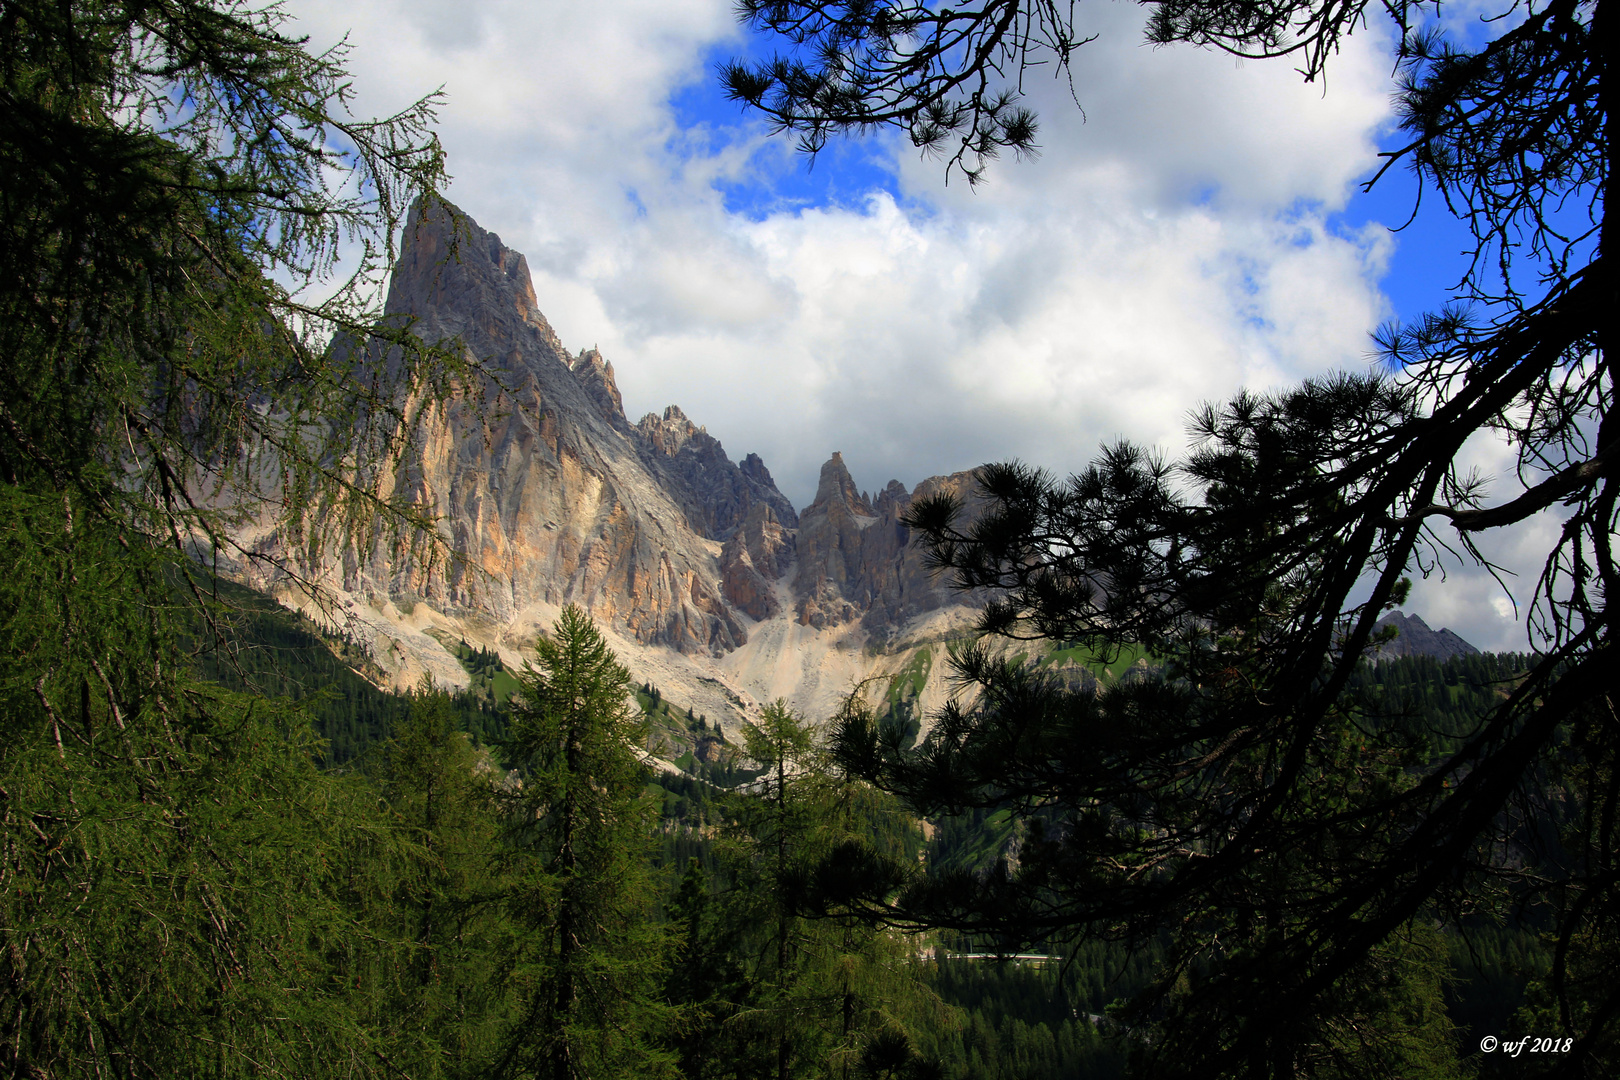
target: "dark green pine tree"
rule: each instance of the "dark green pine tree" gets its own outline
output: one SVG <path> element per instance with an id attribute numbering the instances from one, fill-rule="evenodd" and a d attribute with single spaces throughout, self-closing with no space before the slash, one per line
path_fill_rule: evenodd
<path id="1" fill-rule="evenodd" d="M 751 997 L 751 978 L 748 945 L 753 927 L 737 916 L 732 897 L 714 894 L 712 882 L 696 857 L 692 857 L 665 911 L 683 938 L 666 978 L 666 1000 L 685 1011 L 684 1022 L 675 1028 L 671 1044 L 678 1056 L 681 1075 L 687 1080 L 706 1080 L 758 1073 L 761 1063 L 746 1042 L 735 1037 L 736 1019 Z"/>
<path id="2" fill-rule="evenodd" d="M 746 755 L 766 769 L 750 793 L 736 802 L 727 855 L 735 884 L 726 909 L 752 926 L 750 998 L 741 1003 L 733 1026 L 748 1039 L 755 1070 L 782 1080 L 799 1076 L 887 1075 L 902 1066 L 906 1075 L 928 1076 L 931 1063 L 914 1047 L 933 1034 L 955 1025 L 959 1018 L 922 981 L 915 940 L 887 932 L 863 918 L 868 897 L 904 880 L 907 858 L 896 858 L 892 819 L 900 819 L 914 836 L 914 821 L 894 801 L 863 782 L 837 777 L 808 724 L 780 700 L 766 707 L 756 724 L 743 727 Z"/>
<path id="3" fill-rule="evenodd" d="M 1572 1042 L 1565 1070 L 1614 1070 L 1620 1022 L 1620 951 L 1607 947 L 1620 923 L 1620 860 L 1611 835 L 1620 763 L 1610 599 L 1620 592 L 1620 424 L 1611 357 L 1620 237 L 1606 216 L 1619 195 L 1615 10 L 1601 0 L 1492 4 L 1472 34 L 1441 24 L 1419 0 L 1386 2 L 1397 120 L 1377 179 L 1391 184 L 1406 165 L 1420 195 L 1442 200 L 1472 234 L 1467 271 L 1445 287 L 1458 303 L 1374 335 L 1382 370 L 1321 378 L 1274 394 L 1241 393 L 1196 413 L 1191 450 L 1177 461 L 1122 443 L 1064 482 L 1017 463 L 982 468 L 974 502 L 915 501 L 905 522 L 959 586 L 986 590 L 980 632 L 1077 643 L 1110 658 L 1129 648 L 1167 662 L 1130 686 L 1068 693 L 988 650 L 965 651 L 957 668 L 977 702 L 938 717 L 919 754 L 881 741 L 868 724 L 841 740 L 845 765 L 902 794 L 917 812 L 1013 809 L 1031 828 L 1015 868 L 909 899 L 908 912 L 924 924 L 1047 941 L 1095 934 L 1171 938 L 1190 973 L 1177 1039 L 1151 1042 L 1163 1074 L 1295 1076 L 1300 1033 L 1332 1020 L 1345 992 L 1414 926 L 1436 917 L 1527 910 L 1546 900 L 1557 910 L 1557 1029 Z M 1021 75 L 1042 64 L 1064 71 L 1088 40 L 1070 5 L 1028 0 L 952 8 L 894 0 L 741 0 L 738 15 L 784 51 L 723 67 L 725 88 L 814 153 L 837 135 L 894 126 L 974 181 L 999 151 L 1033 149 L 1037 131 Z M 1484 567 L 1491 544 L 1541 555 L 1540 573 L 1523 580 L 1535 658 L 1508 694 L 1419 732 L 1372 723 L 1349 693 L 1382 612 L 1402 601 L 1408 574 L 1433 572 L 1458 552 Z M 1153 0 L 1146 28 L 1151 44 L 1187 43 L 1253 58 L 1289 56 L 1307 80 L 1322 77 L 1347 40 L 1378 23 L 1368 5 L 1309 0 Z M 1465 455 L 1480 436 L 1504 439 L 1518 459 L 1496 484 L 1474 475 Z M 1558 819 L 1580 823 L 1555 839 Z"/>
<path id="4" fill-rule="evenodd" d="M 808 855 L 806 850 L 827 807 L 821 796 L 822 779 L 809 769 L 814 742 L 807 726 L 779 700 L 766 707 L 756 724 L 744 727 L 745 754 L 765 767 L 755 802 L 747 805 L 741 819 L 747 844 L 752 847 L 756 902 L 761 902 L 761 924 L 770 926 L 768 941 L 761 950 L 761 1014 L 753 1019 L 771 1050 L 777 1080 L 787 1080 L 814 1026 L 801 1023 L 806 1004 L 798 999 L 802 941 L 795 915 L 797 871 Z"/>
<path id="5" fill-rule="evenodd" d="M 637 748 L 645 739 L 645 726 L 629 705 L 631 680 L 585 612 L 572 605 L 564 610 L 552 633 L 538 638 L 536 663 L 524 667 L 512 705 L 510 759 L 522 775 L 522 786 L 507 798 L 513 882 L 507 903 L 518 932 L 510 946 L 510 985 L 523 1001 L 497 1064 L 496 1075 L 567 1080 L 675 1075 L 674 1057 L 657 1043 L 675 1013 L 661 1000 L 662 977 L 675 943 L 672 929 L 651 919 L 655 892 L 650 870 L 650 808 L 643 800 L 646 777 Z"/>
<path id="6" fill-rule="evenodd" d="M 321 749 L 306 715 L 292 706 L 198 684 L 174 668 L 173 613 L 159 604 L 129 611 L 130 597 L 162 597 L 162 561 L 126 551 L 111 534 L 39 503 L 19 508 L 0 519 L 0 542 L 9 572 L 0 576 L 0 925 L 0 1074 L 20 1076 L 262 1076 L 269 1064 L 285 1075 L 323 1076 L 367 1038 L 354 1022 L 347 982 L 327 978 L 327 963 L 370 937 L 343 906 L 339 852 L 347 840 L 346 808 L 334 807 L 335 782 L 314 767 Z"/>

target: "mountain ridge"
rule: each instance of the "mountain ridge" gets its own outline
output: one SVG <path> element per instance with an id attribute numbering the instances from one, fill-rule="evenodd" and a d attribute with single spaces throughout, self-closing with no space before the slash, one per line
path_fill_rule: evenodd
<path id="1" fill-rule="evenodd" d="M 758 454 L 733 462 L 720 442 L 676 406 L 629 421 L 611 362 L 595 348 L 569 351 L 541 311 L 525 258 L 447 202 L 412 208 L 385 307 L 388 318 L 410 318 L 412 331 L 430 343 L 456 342 L 484 365 L 483 383 L 437 407 L 409 407 L 409 445 L 396 489 L 438 518 L 440 537 L 458 559 L 433 569 L 380 547 L 339 553 L 310 570 L 334 596 L 336 617 L 368 641 L 394 686 L 412 686 L 425 675 L 458 686 L 466 675 L 429 629 L 498 651 L 515 666 L 564 605 L 577 602 L 597 620 L 639 679 L 650 679 L 711 716 L 747 715 L 779 695 L 813 718 L 830 715 L 844 695 L 882 669 L 884 643 L 936 635 L 942 625 L 967 625 L 973 609 L 926 571 L 899 519 L 912 498 L 944 489 L 967 495 L 971 473 L 929 478 L 909 490 L 894 480 L 874 499 L 860 492 L 836 451 L 823 468 L 816 499 L 801 512 L 782 494 Z M 315 610 L 297 590 L 249 565 L 240 573 L 290 605 Z M 391 358 L 372 344 L 363 364 L 386 365 Z"/>
<path id="2" fill-rule="evenodd" d="M 541 311 L 524 257 L 448 203 L 412 208 L 386 304 L 387 318 L 410 318 L 412 331 L 430 343 L 456 341 L 483 365 L 482 384 L 438 407 L 409 409 L 410 443 L 398 491 L 428 508 L 455 560 L 434 570 L 382 548 L 344 551 L 309 569 L 336 602 L 325 608 L 255 564 L 238 567 L 241 578 L 364 641 L 395 688 L 414 687 L 424 676 L 451 687 L 466 683 L 466 670 L 441 642 L 462 639 L 519 666 L 565 604 L 578 603 L 594 617 L 639 681 L 654 682 L 689 707 L 734 723 L 780 696 L 813 720 L 826 718 L 859 686 L 880 697 L 903 670 L 932 664 L 930 644 L 969 632 L 977 607 L 926 569 L 901 520 L 914 499 L 947 492 L 977 511 L 971 472 L 930 477 L 910 489 L 893 479 L 874 496 L 859 489 L 837 450 L 823 464 L 811 505 L 796 511 L 756 453 L 734 463 L 720 442 L 676 406 L 629 421 L 611 362 L 595 347 L 570 353 Z M 1378 623 L 1399 630 L 1382 654 L 1451 656 L 1478 651 L 1456 635 L 1395 611 Z M 915 704 L 920 716 L 943 703 L 945 679 L 929 679 Z M 387 365 L 391 358 L 372 345 L 364 364 Z"/>
<path id="3" fill-rule="evenodd" d="M 1417 614 L 1407 615 L 1398 610 L 1385 614 L 1374 626 L 1378 630 L 1393 626 L 1397 632 L 1393 640 L 1384 644 L 1378 652 L 1379 658 L 1426 656 L 1442 660 L 1464 655 L 1478 655 L 1481 651 L 1448 628 L 1433 630 Z"/>

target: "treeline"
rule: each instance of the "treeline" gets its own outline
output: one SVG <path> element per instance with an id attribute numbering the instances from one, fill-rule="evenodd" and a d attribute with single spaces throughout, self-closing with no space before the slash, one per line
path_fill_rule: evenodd
<path id="1" fill-rule="evenodd" d="M 53 699 L 41 737 L 10 745 L 1 791 L 11 838 L 0 902 L 7 938 L 4 1071 L 12 1075 L 540 1077 L 851 1078 L 1030 1080 L 1119 1077 L 1154 1034 L 1123 1006 L 1163 975 L 1155 940 L 1037 943 L 1052 959 L 1014 959 L 1021 945 L 940 930 L 923 936 L 883 925 L 880 900 L 919 873 L 999 874 L 1034 837 L 1011 815 L 986 811 L 921 823 L 883 793 L 833 768 L 809 725 L 780 704 L 769 707 L 710 774 L 655 772 L 641 756 L 656 723 L 682 722 L 689 735 L 708 737 L 713 727 L 634 688 L 587 618 L 571 608 L 525 674 L 513 676 L 492 656 L 468 658 L 519 682 L 506 703 L 440 691 L 387 695 L 363 680 L 364 655 L 267 603 L 232 594 L 233 651 L 199 647 L 204 631 L 187 623 L 192 665 L 159 700 L 76 691 Z M 1441 1039 L 1507 1030 L 1544 963 L 1533 927 L 1514 923 L 1419 943 L 1397 959 L 1437 1008 L 1419 1034 Z M 1473 659 L 1432 668 L 1412 659 L 1366 669 L 1364 691 L 1418 710 L 1473 706 L 1502 691 L 1513 663 Z M 75 589 L 86 606 L 123 563 L 85 558 Z M 28 685 L 8 680 L 7 716 L 27 714 Z M 73 684 L 89 688 L 97 667 L 87 662 Z"/>
<path id="2" fill-rule="evenodd" d="M 834 1059 L 862 1074 L 999 1078 L 1114 1077 L 1125 1073 L 1133 1036 L 1109 1013 L 1151 984 L 1162 955 L 1155 942 L 1090 941 L 1064 946 L 1062 962 L 1019 960 L 1001 942 L 946 932 L 928 936 L 871 968 L 875 932 L 853 913 L 806 901 L 805 878 L 842 841 L 941 871 L 994 873 L 1025 837 L 1011 813 L 974 810 L 926 824 L 909 819 L 879 793 L 833 776 L 801 720 L 776 707 L 746 745 L 708 763 L 681 754 L 683 772 L 642 775 L 640 812 L 653 840 L 642 848 L 653 898 L 645 917 L 672 932 L 664 1002 L 682 1017 L 674 1046 L 684 1076 L 741 1076 L 771 1072 L 772 1049 L 737 1024 L 786 990 L 772 981 L 769 906 L 787 914 L 791 957 L 780 956 L 794 982 L 818 983 L 817 965 L 868 965 L 863 993 L 830 994 L 823 986 L 820 1024 L 813 1002 L 792 1007 L 805 1026 L 790 1036 L 790 1075 L 817 1075 Z M 507 752 L 508 713 L 473 693 L 399 696 L 378 691 L 343 663 L 330 668 L 334 649 L 271 611 L 262 627 L 277 627 L 279 683 L 264 678 L 259 687 L 294 687 L 327 739 L 350 737 L 345 752 L 327 751 L 328 764 L 355 762 L 370 744 L 384 749 L 378 762 L 393 762 L 401 732 L 443 723 L 468 735 L 474 764 L 493 781 Z M 1445 752 L 1513 687 L 1533 658 L 1518 654 L 1478 654 L 1451 658 L 1402 657 L 1365 664 L 1350 682 L 1346 705 Z M 1476 920 L 1446 929 L 1441 954 L 1427 955 L 1460 1046 L 1514 1027 L 1529 987 L 1548 969 L 1543 915 L 1517 911 L 1504 921 Z M 673 704 L 650 682 L 631 694 L 643 713 L 637 737 L 646 741 L 659 726 L 725 744 L 718 725 Z M 464 649 L 468 670 L 487 679 L 504 669 L 494 652 Z M 793 858 L 768 873 L 759 865 L 760 853 L 785 839 Z M 776 820 L 759 807 L 775 799 L 793 806 Z M 789 765 L 779 776 L 758 767 L 773 757 Z M 341 668 L 331 691 L 308 693 Z M 899 1073 L 884 1073 L 883 1060 L 909 1062 Z M 854 1018 L 864 1008 L 877 1009 L 863 1024 Z"/>
<path id="3" fill-rule="evenodd" d="M 679 1074 L 694 1077 L 855 1075 L 1039 1080 L 1122 1076 L 1143 1037 L 1114 1016 L 1159 976 L 1162 953 L 1155 942 L 1092 941 L 1049 946 L 1062 954 L 1047 960 L 1018 959 L 1004 943 L 946 932 L 910 939 L 879 930 L 836 898 L 869 890 L 873 858 L 896 868 L 920 863 L 936 871 L 994 873 L 1026 837 L 1010 814 L 975 811 L 925 824 L 911 819 L 882 793 L 838 775 L 801 719 L 775 705 L 747 735 L 743 753 L 707 765 L 682 755 L 687 772 L 642 775 L 639 818 L 654 839 L 639 846 L 651 896 L 643 917 L 663 938 L 665 973 L 661 990 L 640 1004 L 651 1021 L 650 1044 L 668 1053 Z M 1537 912 L 1518 912 L 1501 922 L 1477 919 L 1403 955 L 1444 1015 L 1417 1035 L 1467 1047 L 1524 1019 L 1525 993 L 1549 966 Z M 1436 754 L 1460 737 L 1513 686 L 1530 657 L 1486 654 L 1439 660 L 1415 656 L 1367 664 L 1356 673 L 1346 705 L 1430 741 Z M 633 694 L 643 713 L 636 737 L 647 740 L 651 724 L 679 725 L 695 736 L 719 734 L 693 712 L 675 707 L 650 683 Z M 442 697 L 407 704 L 408 727 L 424 708 L 464 728 L 473 716 Z M 509 885 L 496 875 L 481 886 L 498 893 Z M 840 864 L 852 879 L 835 881 Z"/>
<path id="4" fill-rule="evenodd" d="M 671 714 L 667 700 L 643 691 L 640 714 L 623 708 L 622 678 L 586 620 L 552 636 L 570 655 L 541 670 L 581 670 L 577 654 L 598 648 L 596 688 L 572 738 L 596 764 L 571 770 L 543 683 L 525 682 L 509 707 L 490 714 L 466 693 L 389 694 L 375 690 L 338 657 L 344 647 L 280 611 L 233 596 L 252 645 L 206 665 L 220 677 L 298 702 L 313 731 L 352 738 L 347 753 L 316 753 L 326 768 L 309 776 L 354 817 L 320 847 L 320 862 L 338 873 L 307 899 L 352 940 L 287 959 L 311 983 L 337 989 L 320 1011 L 329 1055 L 346 1043 L 364 1047 L 374 1062 L 413 1076 L 678 1075 L 689 1077 L 848 1076 L 1029 1078 L 1120 1075 L 1126 1051 L 1099 1013 L 1134 985 L 1115 977 L 1123 949 L 1107 946 L 1108 960 L 1067 972 L 1056 964 L 949 958 L 963 948 L 878 928 L 838 898 L 862 893 L 875 865 L 898 872 L 927 858 L 921 825 L 867 785 L 841 778 L 822 757 L 810 726 L 779 704 L 767 709 L 730 768 L 742 786 L 727 787 L 698 775 L 660 774 L 608 750 L 643 744 Z M 570 829 L 585 861 L 565 867 L 556 827 L 571 788 L 618 799 L 579 817 L 614 834 L 605 846 Z M 560 938 L 571 891 L 601 931 L 586 955 L 562 956 Z M 559 983 L 571 970 L 599 983 L 591 994 L 575 989 L 576 1015 L 559 1005 Z M 574 1046 L 537 1035 L 534 1017 L 550 1012 L 541 1029 L 568 1032 Z M 317 1055 L 323 1035 L 306 1023 L 300 1035 Z M 676 709 L 693 732 L 715 729 Z M 260 888 L 268 903 L 278 883 L 266 878 Z M 563 1056 L 573 1073 L 554 1072 Z"/>
<path id="5" fill-rule="evenodd" d="M 1473 732 L 1484 716 L 1505 698 L 1538 658 L 1526 653 L 1483 653 L 1440 659 L 1423 656 L 1403 657 L 1364 663 L 1353 672 L 1347 692 L 1356 709 L 1427 743 L 1432 754 L 1440 755 Z"/>
<path id="6" fill-rule="evenodd" d="M 299 703 L 310 713 L 316 731 L 325 742 L 323 762 L 330 766 L 349 765 L 378 743 L 409 713 L 411 696 L 384 692 L 360 673 L 376 667 L 365 647 L 343 634 L 324 633 L 308 620 L 263 595 L 221 578 L 207 582 L 216 602 L 208 613 L 228 633 L 214 634 L 190 611 L 193 670 L 200 678 L 227 688 Z M 490 650 L 470 648 L 462 641 L 460 659 L 474 679 L 473 687 L 444 694 L 457 726 L 483 746 L 498 743 L 505 735 L 504 709 L 493 690 L 497 674 L 511 680 L 498 656 Z"/>

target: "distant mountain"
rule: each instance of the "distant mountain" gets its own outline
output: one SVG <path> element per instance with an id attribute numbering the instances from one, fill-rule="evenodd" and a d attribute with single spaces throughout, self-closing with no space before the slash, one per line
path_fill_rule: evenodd
<path id="1" fill-rule="evenodd" d="M 413 332 L 431 342 L 457 341 L 487 366 L 482 409 L 459 397 L 431 410 L 406 401 L 411 443 L 401 474 L 407 495 L 429 506 L 458 561 L 427 568 L 384 548 L 328 553 L 320 564 L 301 566 L 324 584 L 335 604 L 324 611 L 257 563 L 236 566 L 236 576 L 362 641 L 389 684 L 405 689 L 429 676 L 445 687 L 466 686 L 470 675 L 445 641 L 496 651 L 516 669 L 565 604 L 578 603 L 591 613 L 639 681 L 651 682 L 678 705 L 731 724 L 781 696 L 813 720 L 824 719 L 859 685 L 878 701 L 892 697 L 903 672 L 924 673 L 912 690 L 918 716 L 944 703 L 948 680 L 929 677 L 940 641 L 964 634 L 974 617 L 973 597 L 954 592 L 927 570 L 900 520 L 913 499 L 941 491 L 972 499 L 971 473 L 931 477 L 911 488 L 892 480 L 876 496 L 858 490 L 839 452 L 822 466 L 814 502 L 797 511 L 754 453 L 734 463 L 718 440 L 674 405 L 632 424 L 625 415 L 612 364 L 595 349 L 570 354 L 540 310 L 525 259 L 456 208 L 440 203 L 412 209 L 387 301 L 388 317 L 411 316 Z M 1379 621 L 1399 631 L 1381 655 L 1451 657 L 1479 652 L 1455 633 L 1396 612 Z M 262 551 L 278 550 L 279 537 L 270 532 L 240 538 Z M 364 363 L 385 366 L 390 358 L 374 347 Z"/>
<path id="2" fill-rule="evenodd" d="M 1433 630 L 1417 615 L 1403 615 L 1398 609 L 1385 616 L 1374 625 L 1377 630 L 1393 625 L 1398 632 L 1393 641 L 1384 645 L 1378 654 L 1380 658 L 1426 656 L 1442 660 L 1464 655 L 1477 655 L 1481 651 L 1449 629 Z"/>
<path id="3" fill-rule="evenodd" d="M 970 620 L 962 599 L 926 572 L 899 519 L 914 497 L 943 490 L 968 495 L 972 474 L 933 477 L 910 489 L 893 480 L 874 498 L 857 490 L 838 452 L 823 467 L 814 503 L 797 512 L 756 454 L 734 463 L 718 440 L 672 405 L 633 424 L 625 416 L 612 365 L 596 350 L 569 353 L 540 310 L 524 256 L 447 203 L 412 210 L 386 304 L 389 317 L 412 316 L 412 331 L 428 341 L 456 340 L 490 369 L 481 410 L 459 398 L 440 408 L 409 407 L 412 443 L 402 474 L 408 495 L 432 508 L 444 539 L 463 561 L 429 570 L 382 548 L 331 554 L 314 572 L 336 596 L 345 631 L 363 638 L 395 686 L 413 686 L 426 673 L 444 685 L 462 685 L 467 675 L 441 638 L 499 651 L 513 667 L 566 603 L 578 603 L 592 613 L 636 675 L 661 687 L 672 700 L 715 717 L 748 713 L 781 695 L 814 719 L 829 715 L 849 689 L 887 667 L 886 649 L 938 637 Z M 244 565 L 238 575 L 307 610 L 297 591 Z M 375 347 L 365 363 L 384 366 L 390 359 Z"/>

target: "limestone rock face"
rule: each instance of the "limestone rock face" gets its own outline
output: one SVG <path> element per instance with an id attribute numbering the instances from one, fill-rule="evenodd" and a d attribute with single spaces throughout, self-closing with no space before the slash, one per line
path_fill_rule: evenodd
<path id="1" fill-rule="evenodd" d="M 465 400 L 413 413 L 418 432 L 405 493 L 422 500 L 441 516 L 453 550 L 466 561 L 430 575 L 407 559 L 375 557 L 352 566 L 349 578 L 365 577 L 392 596 L 419 596 L 449 611 L 472 612 L 525 634 L 560 604 L 576 602 L 638 642 L 670 646 L 685 653 L 718 655 L 742 643 L 747 635 L 721 596 L 719 563 L 709 544 L 690 525 L 689 493 L 647 464 L 641 437 L 625 420 L 610 364 L 594 350 L 570 357 L 539 310 L 524 258 L 452 207 L 435 205 L 413 211 L 386 307 L 390 313 L 414 315 L 413 331 L 429 342 L 456 338 L 490 370 L 482 409 Z M 720 453 L 715 470 L 743 474 Z"/>
<path id="2" fill-rule="evenodd" d="M 795 616 L 801 624 L 820 628 L 860 619 L 867 630 L 876 632 L 895 627 L 907 619 L 954 602 L 947 586 L 923 566 L 921 554 L 909 546 L 910 532 L 899 521 L 913 499 L 945 491 L 962 498 L 972 489 L 972 473 L 966 472 L 928 479 L 911 492 L 892 479 L 874 501 L 858 490 L 838 452 L 822 468 L 816 501 L 802 513 L 796 543 L 799 564 L 792 585 L 796 601 Z"/>
<path id="3" fill-rule="evenodd" d="M 752 506 L 769 506 L 778 520 L 791 528 L 797 525 L 797 516 L 791 503 L 776 488 L 761 459 L 751 453 L 740 468 L 729 460 L 720 442 L 689 420 L 678 406 L 668 406 L 661 417 L 647 413 L 636 426 L 651 466 L 664 472 L 671 489 L 686 510 L 691 527 L 701 535 L 713 539 L 726 539 L 746 518 Z"/>
<path id="4" fill-rule="evenodd" d="M 609 424 L 620 430 L 628 430 L 628 423 L 624 414 L 621 394 L 617 387 L 612 365 L 593 347 L 568 361 L 570 368 L 596 406 L 599 413 Z"/>
<path id="5" fill-rule="evenodd" d="M 755 453 L 749 453 L 739 465 L 739 469 L 752 485 L 766 492 L 776 493 L 780 496 L 773 479 L 763 460 Z M 798 524 L 798 516 L 791 504 L 781 497 L 780 506 L 776 500 L 768 500 L 782 522 L 790 528 L 796 528 Z"/>
<path id="6" fill-rule="evenodd" d="M 797 600 L 796 617 L 801 624 L 821 628 L 847 622 L 865 610 L 870 597 L 861 593 L 863 530 L 877 521 L 868 502 L 856 487 L 839 452 L 834 452 L 831 459 L 822 466 L 815 501 L 801 514 L 797 540 L 799 565 L 791 587 Z"/>
<path id="7" fill-rule="evenodd" d="M 794 537 L 776 518 L 772 508 L 763 504 L 755 504 L 744 522 L 724 544 L 721 555 L 722 591 L 726 600 L 759 622 L 774 617 L 782 608 L 773 583 L 786 575 L 793 557 Z"/>
<path id="8" fill-rule="evenodd" d="M 719 441 L 674 406 L 632 425 L 626 417 L 612 364 L 595 348 L 570 354 L 540 311 L 524 258 L 460 212 L 442 203 L 412 210 L 386 308 L 427 342 L 454 342 L 484 371 L 444 405 L 399 400 L 410 442 L 402 467 L 378 494 L 411 499 L 433 516 L 450 561 L 432 565 L 381 544 L 300 568 L 322 578 L 395 687 L 413 687 L 424 673 L 447 685 L 463 685 L 468 673 L 442 643 L 459 637 L 496 650 L 515 665 L 564 604 L 579 603 L 595 618 L 633 671 L 730 726 L 756 714 L 763 703 L 784 696 L 807 716 L 829 717 L 851 689 L 909 661 L 903 655 L 970 626 L 965 600 L 926 570 L 901 520 L 914 499 L 942 491 L 966 498 L 974 485 L 968 472 L 928 479 L 910 490 L 893 480 L 873 498 L 859 491 L 840 453 L 824 464 L 813 504 L 798 514 L 756 454 L 732 463 Z M 289 597 L 250 563 L 240 569 L 249 582 Z M 394 362 L 375 345 L 364 357 L 373 372 Z M 250 542 L 268 552 L 281 542 L 269 527 Z M 929 709 L 943 705 L 945 689 L 927 689 Z"/>
<path id="9" fill-rule="evenodd" d="M 874 512 L 879 520 L 864 532 L 862 594 L 870 596 L 862 624 L 873 633 L 896 627 L 917 616 L 949 605 L 983 602 L 950 589 L 948 578 L 926 568 L 921 551 L 910 546 L 910 532 L 899 521 L 914 500 L 946 493 L 963 502 L 964 524 L 971 521 L 979 510 L 973 473 L 968 471 L 926 479 L 909 493 L 893 480 L 874 501 Z"/>
<path id="10" fill-rule="evenodd" d="M 1433 630 L 1417 614 L 1407 615 L 1398 610 L 1381 617 L 1375 625 L 1376 630 L 1393 625 L 1398 632 L 1394 640 L 1385 644 L 1378 655 L 1383 658 L 1415 656 L 1427 656 L 1442 660 L 1458 656 L 1478 654 L 1479 650 L 1448 628 Z"/>

